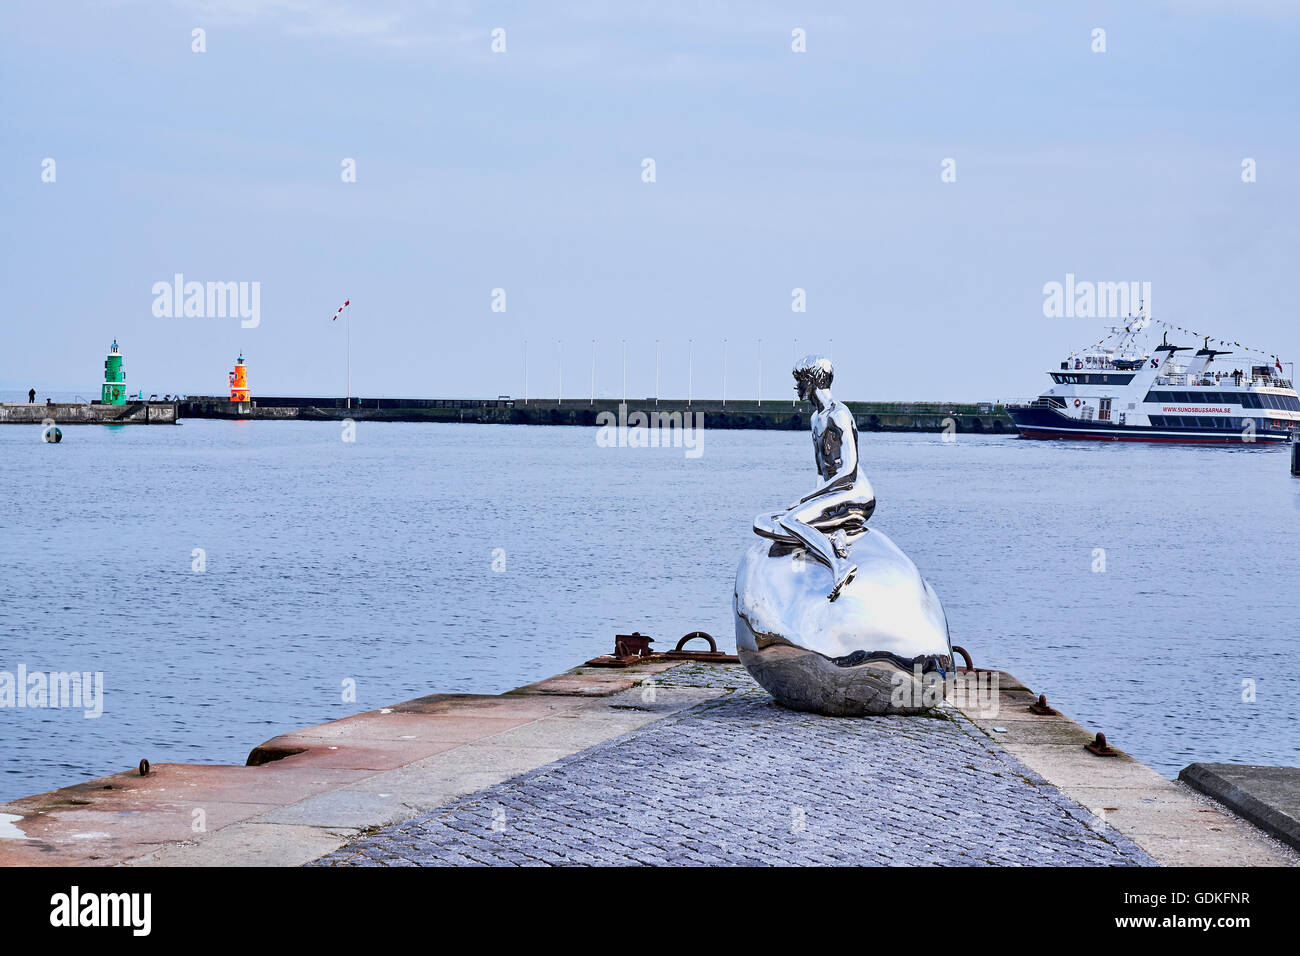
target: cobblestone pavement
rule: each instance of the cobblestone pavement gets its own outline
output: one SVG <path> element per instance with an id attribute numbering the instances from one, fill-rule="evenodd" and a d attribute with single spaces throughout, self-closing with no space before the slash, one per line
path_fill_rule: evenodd
<path id="1" fill-rule="evenodd" d="M 781 709 L 739 669 L 705 665 L 675 669 L 659 678 L 660 686 L 733 685 L 732 693 L 375 833 L 318 861 L 317 865 L 1125 865 L 1154 865 L 1146 853 L 1064 796 L 992 742 L 959 713 L 930 718 L 828 718 Z"/>

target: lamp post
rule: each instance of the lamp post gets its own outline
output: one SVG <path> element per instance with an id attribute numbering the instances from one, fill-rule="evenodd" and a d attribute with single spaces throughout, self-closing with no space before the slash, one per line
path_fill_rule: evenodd
<path id="1" fill-rule="evenodd" d="M 622 339 L 622 344 L 623 385 L 623 404 L 626 405 L 627 399 L 627 362 L 626 339 Z"/>
<path id="2" fill-rule="evenodd" d="M 726 399 L 727 362 L 727 339 L 723 338 L 723 363 L 722 386 L 722 405 L 725 409 Z"/>
<path id="3" fill-rule="evenodd" d="M 557 340 L 557 354 L 559 370 L 559 385 L 557 391 L 557 405 L 562 404 L 563 381 L 562 340 Z"/>
<path id="4" fill-rule="evenodd" d="M 527 339 L 524 339 L 523 346 L 524 374 L 524 404 L 528 405 L 528 346 Z"/>
<path id="5" fill-rule="evenodd" d="M 793 338 L 792 351 L 792 369 L 798 362 L 798 354 L 797 337 Z M 792 408 L 797 406 L 797 392 L 796 397 L 792 399 Z"/>
<path id="6" fill-rule="evenodd" d="M 655 347 L 655 403 L 658 407 L 660 396 L 660 342 L 656 338 Z"/>
<path id="7" fill-rule="evenodd" d="M 693 397 L 693 338 L 688 341 L 688 407 L 690 407 Z"/>
<path id="8" fill-rule="evenodd" d="M 757 338 L 758 371 L 757 404 L 761 408 L 762 377 L 762 338 Z"/>
<path id="9" fill-rule="evenodd" d="M 596 339 L 592 338 L 592 345 L 591 372 L 591 395 L 590 404 L 594 405 L 595 368 L 596 362 Z"/>

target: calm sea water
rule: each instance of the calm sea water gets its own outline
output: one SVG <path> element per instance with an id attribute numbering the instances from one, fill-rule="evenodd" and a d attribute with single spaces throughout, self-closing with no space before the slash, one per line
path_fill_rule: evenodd
<path id="1" fill-rule="evenodd" d="M 339 423 L 188 421 L 176 427 L 65 426 L 62 445 L 43 444 L 36 427 L 0 426 L 0 560 L 6 582 L 0 605 L 0 670 L 102 671 L 105 713 L 96 720 L 68 710 L 0 710 L 0 801 L 151 761 L 242 762 L 253 746 L 279 733 L 434 692 L 500 692 L 562 671 L 612 647 L 614 633 L 640 629 L 665 647 L 686 631 L 705 629 L 733 648 L 730 593 L 752 515 L 812 487 L 811 449 L 804 433 L 710 431 L 698 460 L 672 449 L 601 449 L 588 428 L 358 423 L 355 444 L 343 443 Z M 880 502 L 873 521 L 915 559 L 945 603 L 955 642 L 970 648 L 978 665 L 1009 669 L 1084 724 L 1168 775 L 1194 760 L 1300 764 L 1294 584 L 1299 572 L 1300 480 L 1290 478 L 1286 450 L 1043 443 L 997 438 L 863 434 L 863 457 Z M 1255 702 L 1243 702 L 1243 681 L 1254 681 Z M 203 549 L 207 570 L 194 573 L 195 549 Z M 356 701 L 343 700 L 347 681 L 355 682 Z"/>

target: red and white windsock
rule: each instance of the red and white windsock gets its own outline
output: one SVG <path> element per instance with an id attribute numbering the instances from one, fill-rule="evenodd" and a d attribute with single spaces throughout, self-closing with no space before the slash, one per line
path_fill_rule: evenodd
<path id="1" fill-rule="evenodd" d="M 345 308 L 350 305 L 350 300 L 345 300 L 342 306 L 341 305 L 332 318 L 332 321 L 336 321 L 339 316 L 341 315 Z"/>

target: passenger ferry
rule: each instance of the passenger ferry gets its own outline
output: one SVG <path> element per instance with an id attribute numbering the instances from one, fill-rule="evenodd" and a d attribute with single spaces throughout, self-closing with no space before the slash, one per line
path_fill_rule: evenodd
<path id="1" fill-rule="evenodd" d="M 1138 349 L 1134 339 L 1149 323 L 1143 316 L 1124 328 L 1115 328 L 1100 344 L 1073 355 L 1049 374 L 1055 384 L 1033 402 L 1006 407 L 1022 437 L 1037 439 L 1068 439 L 1225 444 L 1274 444 L 1288 442 L 1300 425 L 1300 399 L 1275 355 L 1269 364 L 1238 364 L 1224 359 L 1234 353 L 1210 348 L 1208 335 L 1200 348 L 1171 344 L 1165 331 L 1161 344 L 1149 351 Z"/>

